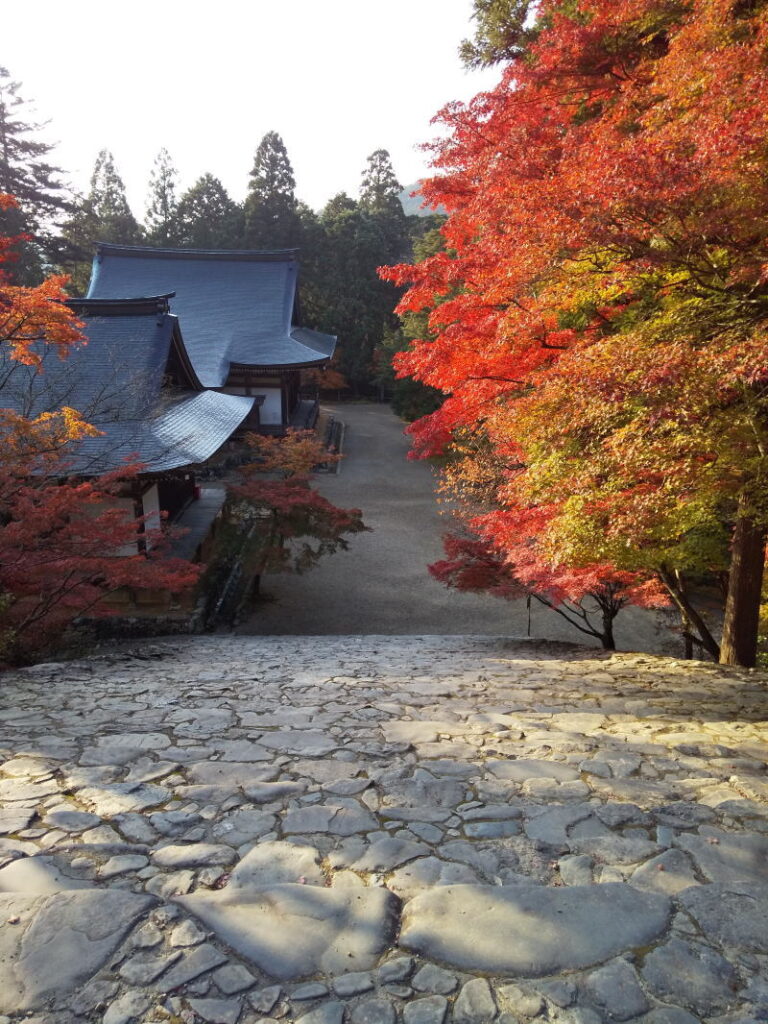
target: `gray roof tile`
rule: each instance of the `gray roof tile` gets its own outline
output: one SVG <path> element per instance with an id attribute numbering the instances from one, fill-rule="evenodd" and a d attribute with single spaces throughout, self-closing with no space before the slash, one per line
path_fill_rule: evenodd
<path id="1" fill-rule="evenodd" d="M 268 368 L 286 368 L 317 365 L 329 359 L 335 350 L 336 337 L 291 325 L 297 282 L 298 267 L 296 250 L 262 251 L 225 251 L 175 250 L 102 244 L 98 246 L 88 295 L 92 298 L 126 298 L 174 293 L 171 306 L 181 320 L 187 352 L 202 383 L 209 388 L 224 385 L 231 364 Z"/>
<path id="2" fill-rule="evenodd" d="M 85 439 L 72 451 L 71 471 L 94 476 L 122 466 L 128 459 L 141 461 L 148 471 L 162 471 L 202 462 L 213 454 L 231 435 L 251 410 L 254 399 L 180 387 L 168 387 L 164 377 L 174 340 L 180 342 L 177 318 L 158 309 L 157 300 L 140 300 L 130 303 L 93 303 L 76 299 L 73 304 L 84 323 L 87 343 L 72 350 L 66 359 L 60 359 L 55 351 L 41 347 L 43 371 L 12 362 L 4 351 L 0 352 L 1 405 L 31 417 L 66 406 L 79 410 L 86 420 L 104 433 L 100 436 Z"/>

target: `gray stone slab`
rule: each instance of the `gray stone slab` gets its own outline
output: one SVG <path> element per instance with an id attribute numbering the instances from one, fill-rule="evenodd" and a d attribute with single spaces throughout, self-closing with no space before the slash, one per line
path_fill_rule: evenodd
<path id="1" fill-rule="evenodd" d="M 248 740 L 231 740 L 217 741 L 214 745 L 221 761 L 226 762 L 251 763 L 272 761 L 274 757 L 273 751 L 258 743 Z"/>
<path id="2" fill-rule="evenodd" d="M 529 838 L 554 846 L 567 848 L 569 830 L 577 823 L 592 817 L 594 810 L 589 804 L 580 804 L 573 806 L 556 806 L 530 816 L 525 824 L 525 831 Z"/>
<path id="3" fill-rule="evenodd" d="M 60 793 L 61 788 L 58 782 L 54 779 L 38 782 L 32 782 L 24 779 L 15 777 L 0 780 L 0 802 L 6 802 L 27 801 L 36 803 L 50 796 Z"/>
<path id="4" fill-rule="evenodd" d="M 11 893 L 48 895 L 67 890 L 93 889 L 92 884 L 87 881 L 73 877 L 64 873 L 51 857 L 41 856 L 32 856 L 15 860 L 0 870 L 0 893 Z"/>
<path id="5" fill-rule="evenodd" d="M 78 763 L 84 766 L 115 765 L 124 765 L 144 753 L 162 750 L 170 746 L 170 740 L 162 733 L 146 732 L 148 733 L 127 733 L 103 736 L 98 739 L 95 745 L 85 750 Z"/>
<path id="6" fill-rule="evenodd" d="M 214 839 L 219 839 L 229 846 L 240 847 L 270 833 L 278 820 L 273 814 L 255 810 L 251 807 L 240 807 L 237 811 L 233 811 L 216 822 L 212 829 Z"/>
<path id="7" fill-rule="evenodd" d="M 15 807 L 12 806 L 0 808 L 0 835 L 9 835 L 26 829 L 32 821 L 36 813 L 34 807 L 27 808 L 19 806 Z"/>
<path id="8" fill-rule="evenodd" d="M 441 823 L 446 821 L 454 815 L 450 808 L 432 807 L 382 806 L 377 813 L 382 819 L 407 822 L 430 823 Z"/>
<path id="9" fill-rule="evenodd" d="M 680 905 L 694 918 L 709 941 L 714 940 L 722 945 L 764 954 L 768 952 L 768 887 L 751 883 L 712 884 L 687 890 L 679 896 Z"/>
<path id="10" fill-rule="evenodd" d="M 403 981 L 410 977 L 414 964 L 414 958 L 401 956 L 390 960 L 381 965 L 378 970 L 379 980 L 381 984 L 386 984 Z"/>
<path id="11" fill-rule="evenodd" d="M 403 1024 L 443 1024 L 447 1015 L 448 1003 L 444 996 L 434 995 L 408 1002 L 403 1010 Z"/>
<path id="12" fill-rule="evenodd" d="M 635 870 L 629 879 L 632 884 L 642 889 L 664 893 L 673 896 L 692 886 L 700 884 L 694 873 L 691 859 L 680 850 L 670 849 L 647 861 Z"/>
<path id="13" fill-rule="evenodd" d="M 404 900 L 409 900 L 424 890 L 437 886 L 454 885 L 458 883 L 473 883 L 479 881 L 478 874 L 464 863 L 447 862 L 436 857 L 428 857 L 415 860 L 396 869 L 390 877 L 387 884 L 389 888 Z"/>
<path id="14" fill-rule="evenodd" d="M 307 786 L 304 782 L 287 780 L 274 782 L 258 782 L 243 786 L 243 792 L 248 799 L 256 804 L 267 803 L 286 798 L 300 795 L 306 790 Z M 366 780 L 365 785 L 369 785 Z"/>
<path id="15" fill-rule="evenodd" d="M 433 964 L 426 964 L 413 976 L 411 984 L 418 991 L 433 994 L 446 995 L 452 992 L 457 988 L 458 980 L 455 974 Z"/>
<path id="16" fill-rule="evenodd" d="M 579 780 L 579 770 L 561 762 L 538 759 L 529 759 L 521 758 L 507 760 L 488 760 L 485 765 L 487 771 L 491 773 L 495 778 L 523 783 L 532 779 L 552 779 L 563 782 Z"/>
<path id="17" fill-rule="evenodd" d="M 246 762 L 214 761 L 203 761 L 190 764 L 187 769 L 187 776 L 190 784 L 212 785 L 229 788 L 236 788 L 258 782 L 271 781 L 279 772 L 279 768 Z"/>
<path id="18" fill-rule="evenodd" d="M 166 788 L 157 785 L 136 783 L 111 783 L 107 786 L 85 787 L 78 791 L 78 798 L 84 803 L 91 806 L 98 815 L 105 817 L 132 812 L 137 812 L 166 803 L 171 797 L 170 791 Z"/>
<path id="19" fill-rule="evenodd" d="M 707 827 L 702 835 L 682 834 L 677 837 L 676 845 L 690 854 L 703 875 L 711 881 L 719 883 L 746 881 L 768 884 L 768 836 L 751 833 L 730 833 Z"/>
<path id="20" fill-rule="evenodd" d="M 189 998 L 190 1006 L 197 1016 L 210 1024 L 236 1024 L 240 1016 L 243 1002 L 239 999 Z"/>
<path id="21" fill-rule="evenodd" d="M 323 886 L 326 881 L 326 876 L 320 864 L 321 858 L 319 851 L 313 847 L 282 841 L 268 841 L 258 844 L 239 861 L 231 873 L 228 888 L 231 892 L 243 889 L 252 890 L 283 883 L 296 883 Z"/>
<path id="22" fill-rule="evenodd" d="M 679 1007 L 660 1007 L 643 1016 L 638 1020 L 638 1024 L 701 1024 L 700 1019 Z"/>
<path id="23" fill-rule="evenodd" d="M 127 854 L 111 857 L 98 869 L 98 877 L 103 880 L 106 880 L 125 873 L 140 870 L 146 866 L 149 862 L 146 856 L 135 854 Z"/>
<path id="24" fill-rule="evenodd" d="M 670 901 L 661 895 L 640 891 L 622 883 L 558 888 L 524 885 L 500 888 L 488 886 L 460 885 L 437 887 L 416 897 L 405 907 L 399 945 L 457 968 L 518 976 L 539 976 L 591 966 L 634 947 L 646 945 L 658 937 L 666 927 L 670 916 Z"/>
<path id="25" fill-rule="evenodd" d="M 51 828 L 61 829 L 66 832 L 75 833 L 81 832 L 100 824 L 101 820 L 98 816 L 91 813 L 68 808 L 58 807 L 47 812 L 43 820 L 43 824 Z"/>
<path id="26" fill-rule="evenodd" d="M 173 966 L 170 971 L 164 974 L 155 985 L 156 990 L 162 992 L 171 992 L 177 988 L 194 980 L 202 975 L 227 962 L 227 957 L 211 944 L 206 943 L 197 946 L 189 952 L 184 953 L 182 959 Z"/>
<path id="27" fill-rule="evenodd" d="M 562 882 L 567 885 L 588 885 L 592 883 L 593 879 L 592 867 L 593 863 L 591 858 L 587 856 L 567 856 L 558 859 L 558 869 Z"/>
<path id="28" fill-rule="evenodd" d="M 181 950 L 166 954 L 156 955 L 139 954 L 125 961 L 120 967 L 118 973 L 123 980 L 132 985 L 141 986 L 147 986 L 176 962 L 182 955 Z"/>
<path id="29" fill-rule="evenodd" d="M 512 1010 L 526 1017 L 537 1017 L 545 1011 L 545 1001 L 539 993 L 526 989 L 514 984 L 503 984 L 497 988 L 497 992 L 503 1007 L 512 1007 Z"/>
<path id="30" fill-rule="evenodd" d="M 485 978 L 474 978 L 463 985 L 454 1005 L 452 1019 L 455 1024 L 489 1024 L 495 1017 L 497 1009 L 493 993 L 489 984 Z"/>
<path id="31" fill-rule="evenodd" d="M 353 969 L 366 970 L 372 968 L 395 934 L 398 916 L 398 899 L 385 889 L 336 890 L 304 885 L 281 884 L 264 891 L 240 889 L 234 891 L 198 892 L 177 898 L 177 902 L 198 918 L 241 956 L 249 960 L 270 976 L 282 980 L 304 978 L 317 972 L 336 973 Z"/>
<path id="32" fill-rule="evenodd" d="M 18 916 L 18 924 L 5 924 L 0 930 L 0 1012 L 11 1013 L 37 1009 L 52 997 L 61 998 L 75 991 L 100 969 L 136 922 L 154 903 L 151 897 L 124 892 L 91 890 L 58 893 L 52 896 L 0 895 L 0 918 L 5 922 Z"/>
<path id="33" fill-rule="evenodd" d="M 236 853 L 231 847 L 219 844 L 197 843 L 189 844 L 174 844 L 158 848 L 151 853 L 153 863 L 161 867 L 173 869 L 214 865 L 223 865 L 231 863 L 236 857 Z"/>
<path id="34" fill-rule="evenodd" d="M 476 821 L 465 824 L 464 832 L 467 837 L 478 840 L 489 840 L 510 837 L 520 834 L 521 830 L 520 822 L 514 820 L 498 820 L 494 821 Z"/>
<path id="35" fill-rule="evenodd" d="M 353 1008 L 350 1019 L 350 1024 L 396 1024 L 397 1015 L 394 1006 L 383 998 L 365 1000 Z"/>
<path id="36" fill-rule="evenodd" d="M 649 1009 L 650 1005 L 640 985 L 637 973 L 630 963 L 620 958 L 591 973 L 585 980 L 584 987 L 589 999 L 605 1012 L 610 1019 L 624 1021 L 635 1017 Z"/>
<path id="37" fill-rule="evenodd" d="M 469 809 L 461 812 L 461 817 L 466 821 L 488 821 L 516 819 L 522 817 L 522 808 L 515 806 L 502 804 L 490 805 L 486 805 Z"/>
<path id="38" fill-rule="evenodd" d="M 709 947 L 672 938 L 665 944 L 651 951 L 646 957 L 641 973 L 650 992 L 662 1001 L 674 1003 L 703 1016 L 710 1016 L 729 1009 L 734 1003 L 740 984 L 737 973 L 730 963 Z"/>
<path id="39" fill-rule="evenodd" d="M 603 863 L 614 864 L 633 864 L 645 861 L 662 852 L 662 848 L 656 843 L 646 839 L 611 835 L 570 840 L 570 849 L 574 854 L 590 856 L 594 859 Z"/>
<path id="40" fill-rule="evenodd" d="M 350 865 L 352 870 L 366 872 L 390 871 L 402 864 L 430 853 L 430 849 L 425 844 L 407 840 L 387 837 L 373 842 L 362 855 Z"/>
<path id="41" fill-rule="evenodd" d="M 344 1004 L 336 1000 L 330 1000 L 297 1019 L 297 1024 L 342 1024 L 344 1013 Z"/>
<path id="42" fill-rule="evenodd" d="M 374 981 L 371 972 L 367 971 L 358 971 L 343 974 L 333 980 L 333 986 L 334 992 L 339 996 L 343 998 L 348 998 L 374 989 Z"/>
<path id="43" fill-rule="evenodd" d="M 330 753 L 339 747 L 340 743 L 323 731 L 317 730 L 277 730 L 262 734 L 259 739 L 261 745 L 273 751 L 304 756 L 322 756 Z"/>
<path id="44" fill-rule="evenodd" d="M 328 986 L 321 982 L 310 982 L 299 986 L 291 992 L 291 999 L 297 1001 L 305 1001 L 317 999 L 327 995 L 329 991 Z"/>
<path id="45" fill-rule="evenodd" d="M 134 990 L 127 992 L 109 1004 L 103 1016 L 101 1024 L 133 1024 L 149 1008 L 151 1001 L 150 997 L 142 991 Z"/>
<path id="46" fill-rule="evenodd" d="M 282 987 L 278 985 L 273 985 L 258 990 L 249 994 L 249 999 L 250 1005 L 258 1012 L 264 1014 L 270 1013 L 282 995 Z M 325 995 L 328 989 L 324 986 L 321 986 L 322 990 L 319 995 Z M 218 971 L 214 977 L 218 977 Z M 227 969 L 225 966 L 222 971 Z"/>
<path id="47" fill-rule="evenodd" d="M 440 733 L 449 734 L 456 731 L 457 726 L 455 722 L 433 721 L 420 720 L 412 721 L 401 720 L 382 723 L 381 727 L 386 743 L 420 744 L 436 742 Z"/>

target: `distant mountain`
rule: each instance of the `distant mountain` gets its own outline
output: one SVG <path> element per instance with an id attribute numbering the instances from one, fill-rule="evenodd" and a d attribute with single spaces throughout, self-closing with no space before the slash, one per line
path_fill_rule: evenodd
<path id="1" fill-rule="evenodd" d="M 446 211 L 441 205 L 435 212 L 429 208 L 422 208 L 422 204 L 423 200 L 420 194 L 411 197 L 412 192 L 419 192 L 421 182 L 419 181 L 405 187 L 398 196 L 406 216 L 430 216 L 434 212 L 445 215 Z"/>

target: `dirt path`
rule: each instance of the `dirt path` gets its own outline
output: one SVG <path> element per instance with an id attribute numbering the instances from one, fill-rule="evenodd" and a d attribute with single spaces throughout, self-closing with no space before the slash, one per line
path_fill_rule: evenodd
<path id="1" fill-rule="evenodd" d="M 244 634 L 450 634 L 477 633 L 525 637 L 528 629 L 528 611 L 524 601 L 509 603 L 494 598 L 451 592 L 431 578 L 425 566 L 442 557 L 441 535 L 451 526 L 447 516 L 441 516 L 434 490 L 435 478 L 429 464 L 407 460 L 410 441 L 403 433 L 403 423 L 383 404 L 351 404 L 327 407 L 332 414 L 346 423 L 344 458 L 338 474 L 319 478 L 320 489 L 329 499 L 342 506 L 361 507 L 371 532 L 352 539 L 350 550 L 330 557 L 305 576 L 276 575 L 264 580 L 262 590 L 276 599 L 259 605 L 237 631 Z M 659 651 L 666 635 L 657 633 L 654 615 L 630 609 L 619 616 L 616 640 L 621 648 Z M 552 612 L 535 606 L 531 613 L 531 634 L 536 637 L 590 643 L 587 639 Z"/>

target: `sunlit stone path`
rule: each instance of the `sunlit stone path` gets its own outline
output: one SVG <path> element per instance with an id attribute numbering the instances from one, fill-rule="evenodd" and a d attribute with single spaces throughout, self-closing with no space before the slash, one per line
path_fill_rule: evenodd
<path id="1" fill-rule="evenodd" d="M 764 675 L 639 655 L 608 655 L 577 648 L 491 637 L 312 637 L 164 639 L 66 665 L 46 665 L 4 676 L 0 731 L 0 1022 L 208 1022 L 212 1024 L 455 1024 L 640 1021 L 644 1024 L 731 1024 L 768 1020 L 768 692 Z"/>

